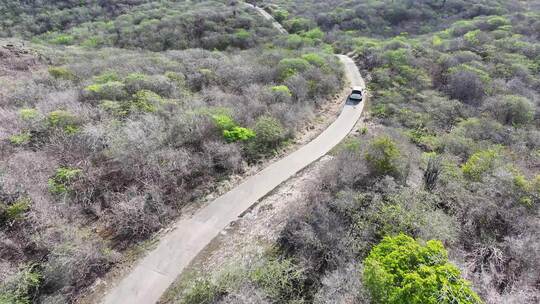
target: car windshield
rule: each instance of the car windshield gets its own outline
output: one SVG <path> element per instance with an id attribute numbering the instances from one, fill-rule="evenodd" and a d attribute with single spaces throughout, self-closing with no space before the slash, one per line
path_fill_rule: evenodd
<path id="1" fill-rule="evenodd" d="M 361 96 L 362 92 L 358 90 L 354 90 L 353 89 L 352 94 L 360 94 Z"/>

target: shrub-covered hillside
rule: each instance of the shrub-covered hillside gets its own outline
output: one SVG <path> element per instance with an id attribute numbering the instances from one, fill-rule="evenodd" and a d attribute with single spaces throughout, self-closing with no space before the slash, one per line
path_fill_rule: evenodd
<path id="1" fill-rule="evenodd" d="M 350 31 L 363 35 L 391 36 L 406 32 L 413 34 L 427 33 L 446 27 L 454 21 L 462 19 L 469 19 L 479 16 L 501 14 L 525 9 L 518 1 L 490 0 L 475 0 L 471 1 L 459 0 L 405 0 L 401 1 L 387 0 L 366 0 L 362 1 L 340 0 L 321 1 L 311 0 L 275 0 L 271 2 L 259 1 L 260 5 L 266 6 L 278 19 L 282 19 L 287 28 L 294 32 L 307 28 L 317 26 L 327 32 L 337 33 Z"/>
<path id="2" fill-rule="evenodd" d="M 17 4 L 3 4 L 7 7 L 0 11 L 5 16 L 3 33 L 7 36 L 23 37 L 58 45 L 79 45 L 89 48 L 109 46 L 134 49 L 145 49 L 156 51 L 175 49 L 200 48 L 224 50 L 229 47 L 245 49 L 253 46 L 259 42 L 276 35 L 275 31 L 262 19 L 255 15 L 247 8 L 234 2 L 227 4 L 222 1 L 97 1 L 92 5 L 83 5 L 81 1 L 38 5 L 29 5 L 19 4 L 20 8 L 16 8 Z M 24 12 L 19 14 L 19 10 Z"/>
<path id="3" fill-rule="evenodd" d="M 537 2 L 497 1 L 448 1 L 348 1 L 334 10 L 326 1 L 275 1 L 270 10 L 290 28 L 297 33 L 318 32 L 317 25 L 326 32 L 326 39 L 338 49 L 355 52 L 358 66 L 365 72 L 370 92 L 368 122 L 338 148 L 297 206 L 277 240 L 258 261 L 247 261 L 239 268 L 199 280 L 177 298 L 183 303 L 204 303 L 200 299 L 229 304 L 233 298 L 249 302 L 292 303 L 538 303 L 540 299 L 540 90 L 540 17 Z M 357 16 L 359 24 L 351 25 L 342 17 L 328 27 L 325 20 L 348 13 Z M 393 21 L 387 14 L 398 9 L 400 16 L 411 16 L 410 20 Z M 367 13 L 347 9 L 363 6 Z"/>
<path id="4" fill-rule="evenodd" d="M 25 0 L 23 1 L 3 1 L 0 4 L 0 13 L 1 17 L 0 24 L 0 36 L 5 37 L 21 35 L 26 38 L 31 38 L 35 35 L 41 34 L 50 31 L 64 30 L 82 23 L 92 21 L 106 21 L 112 18 L 130 11 L 130 9 L 142 4 L 152 2 L 149 0 L 119 0 L 115 1 L 99 0 L 88 0 L 84 1 L 76 0 L 57 0 L 53 1 L 35 0 Z"/>
<path id="5" fill-rule="evenodd" d="M 3 20 L 13 35 L 32 38 L 32 42 L 11 39 L 0 44 L 0 303 L 71 303 L 128 252 L 177 217 L 185 206 L 202 198 L 232 175 L 244 172 L 250 164 L 271 156 L 294 138 L 296 131 L 312 118 L 313 111 L 342 88 L 342 69 L 337 59 L 319 39 L 304 37 L 300 43 L 292 43 L 285 37 L 278 37 L 268 23 L 256 14 L 238 6 L 228 6 L 212 1 L 182 2 L 172 1 L 100 1 L 92 6 L 80 6 L 81 1 L 32 3 L 13 1 L 6 4 L 11 10 L 1 10 L 12 21 Z M 46 25 L 42 24 L 46 15 L 61 16 L 67 21 Z M 109 11 L 109 3 L 119 10 Z M 230 47 L 234 52 L 218 51 Z"/>

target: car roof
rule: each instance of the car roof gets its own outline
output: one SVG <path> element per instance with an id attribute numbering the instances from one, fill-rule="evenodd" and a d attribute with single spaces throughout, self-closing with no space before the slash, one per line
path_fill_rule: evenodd
<path id="1" fill-rule="evenodd" d="M 358 86 L 353 86 L 352 89 L 354 91 L 362 91 L 363 90 L 362 87 Z"/>

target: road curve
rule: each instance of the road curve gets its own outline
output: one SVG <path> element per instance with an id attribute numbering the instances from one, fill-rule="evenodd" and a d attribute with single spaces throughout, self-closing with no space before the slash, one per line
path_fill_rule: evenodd
<path id="1" fill-rule="evenodd" d="M 274 28 L 282 34 L 286 34 L 288 33 L 286 29 L 270 15 L 270 14 L 260 7 L 254 5 L 246 2 L 243 4 L 250 8 L 255 10 L 263 17 L 267 20 L 271 21 Z"/>
<path id="2" fill-rule="evenodd" d="M 112 287 L 102 303 L 109 304 L 127 303 L 132 304 L 152 304 L 157 302 L 161 296 L 183 270 L 210 241 L 231 222 L 235 220 L 244 212 L 269 192 L 298 172 L 327 153 L 343 139 L 352 129 L 361 115 L 364 103 L 356 105 L 344 105 L 341 113 L 335 121 L 322 133 L 312 141 L 286 157 L 272 164 L 257 174 L 248 178 L 240 185 L 216 199 L 200 210 L 191 218 L 178 221 L 172 230 L 161 239 L 156 248 L 147 254 L 117 285 Z M 352 85 L 365 87 L 362 77 L 352 59 L 343 55 L 337 55 L 344 65 L 346 75 Z"/>
<path id="3" fill-rule="evenodd" d="M 354 105 L 345 104 L 338 118 L 324 131 L 312 141 L 293 153 L 270 165 L 255 175 L 248 178 L 241 184 L 210 203 L 196 213 L 193 217 L 177 221 L 172 230 L 161 238 L 157 246 L 136 264 L 130 272 L 108 291 L 101 303 L 108 304 L 154 304 L 194 258 L 202 250 L 228 225 L 259 200 L 279 185 L 310 164 L 326 154 L 342 140 L 352 129 L 362 114 L 364 103 Z M 352 86 L 366 86 L 354 62 L 350 57 L 343 55 L 337 55 L 344 66 L 346 76 Z M 257 10 L 263 17 L 273 22 L 273 26 L 282 33 L 287 34 L 286 30 L 261 8 L 245 3 L 250 7 Z"/>

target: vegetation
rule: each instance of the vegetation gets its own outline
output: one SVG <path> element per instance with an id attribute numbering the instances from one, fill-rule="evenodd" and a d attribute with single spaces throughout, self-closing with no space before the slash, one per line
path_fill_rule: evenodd
<path id="1" fill-rule="evenodd" d="M 104 275 L 129 250 L 175 219 L 186 205 L 193 204 L 233 174 L 243 173 L 251 163 L 271 156 L 312 119 L 313 110 L 342 88 L 343 72 L 338 60 L 322 41 L 304 36 L 299 43 L 291 43 L 287 35 L 279 35 L 263 17 L 242 5 L 217 1 L 111 1 L 1 2 L 0 7 L 0 36 L 10 36 L 14 46 L 0 46 L 0 99 L 2 103 L 0 176 L 0 303 L 73 303 L 98 278 Z M 38 279 L 24 279 L 29 269 Z"/>
<path id="2" fill-rule="evenodd" d="M 352 135 L 333 151 L 333 158 L 325 163 L 319 175 L 294 210 L 271 249 L 272 257 L 264 256 L 254 263 L 266 263 L 274 260 L 289 261 L 303 272 L 288 298 L 252 283 L 240 282 L 213 299 L 220 304 L 241 297 L 245 302 L 302 303 L 537 303 L 540 298 L 538 286 L 540 264 L 537 258 L 540 202 L 537 192 L 540 140 L 539 104 L 540 8 L 538 1 L 390 1 L 348 1 L 274 0 L 257 2 L 279 19 L 290 32 L 288 45 L 302 44 L 304 39 L 310 39 L 342 53 L 351 52 L 368 82 L 370 94 L 368 125 Z M 302 60 L 282 61 L 280 73 L 283 80 L 300 71 L 307 64 L 318 65 L 315 57 L 305 53 Z"/>
<path id="3" fill-rule="evenodd" d="M 366 287 L 370 290 L 374 303 L 482 303 L 479 297 L 470 288 L 470 283 L 460 278 L 460 272 L 458 268 L 448 262 L 447 252 L 440 241 L 429 240 L 424 246 L 406 235 L 401 234 L 394 237 L 385 237 L 378 245 L 374 246 L 364 263 L 364 276 Z"/>
<path id="4" fill-rule="evenodd" d="M 498 0 L 344 1 L 284 0 L 258 1 L 292 33 L 281 35 L 253 11 L 235 1 L 67 0 L 59 1 L 3 1 L 0 5 L 0 36 L 11 38 L 0 47 L 0 135 L 0 303 L 73 303 L 95 281 L 122 259 L 122 254 L 175 219 L 187 204 L 193 204 L 231 175 L 244 172 L 249 164 L 271 156 L 286 145 L 311 117 L 313 110 L 342 88 L 343 70 L 332 52 L 351 53 L 370 85 L 369 125 L 347 139 L 324 166 L 315 183 L 283 227 L 271 251 L 243 268 L 195 281 L 181 296 L 184 303 L 370 303 L 407 303 L 440 301 L 470 303 L 536 303 L 540 300 L 539 222 L 540 200 L 540 105 L 540 6 L 537 1 L 508 1 Z"/>

